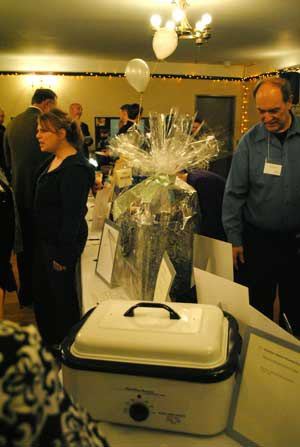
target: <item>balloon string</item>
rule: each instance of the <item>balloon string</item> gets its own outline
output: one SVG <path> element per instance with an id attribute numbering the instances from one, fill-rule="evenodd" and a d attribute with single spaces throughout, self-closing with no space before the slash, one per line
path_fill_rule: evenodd
<path id="1" fill-rule="evenodd" d="M 154 80 L 153 76 L 156 72 L 158 65 L 160 61 L 158 59 L 155 63 L 155 64 L 152 71 L 151 72 L 150 83 L 152 80 L 153 78 Z"/>
<path id="2" fill-rule="evenodd" d="M 160 61 L 158 60 L 156 61 L 151 74 L 152 74 L 152 75 L 156 73 L 157 68 Z"/>
<path id="3" fill-rule="evenodd" d="M 143 93 L 144 92 L 140 93 L 139 106 L 139 111 L 137 124 L 139 124 L 139 123 L 141 119 L 141 111 L 143 99 Z"/>

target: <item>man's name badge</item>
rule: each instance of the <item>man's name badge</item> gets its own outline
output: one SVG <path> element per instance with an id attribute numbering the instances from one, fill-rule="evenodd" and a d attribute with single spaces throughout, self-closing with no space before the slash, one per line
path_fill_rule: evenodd
<path id="1" fill-rule="evenodd" d="M 282 166 L 281 164 L 277 164 L 269 162 L 268 163 L 266 159 L 264 167 L 264 174 L 279 176 L 281 175 Z"/>

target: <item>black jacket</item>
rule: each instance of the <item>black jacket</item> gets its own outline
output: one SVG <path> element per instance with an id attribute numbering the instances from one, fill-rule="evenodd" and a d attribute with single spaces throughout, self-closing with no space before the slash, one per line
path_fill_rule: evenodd
<path id="1" fill-rule="evenodd" d="M 212 172 L 198 169 L 188 174 L 187 183 L 194 187 L 196 189 L 201 212 L 200 234 L 216 239 L 226 241 L 226 237 L 222 222 L 222 205 L 225 186 L 225 179 L 222 177 Z"/>
<path id="2" fill-rule="evenodd" d="M 118 132 L 118 135 L 122 134 L 127 133 L 127 132 L 135 123 L 132 121 L 127 121 L 127 123 L 120 128 Z"/>
<path id="3" fill-rule="evenodd" d="M 86 137 L 90 137 L 90 132 L 87 124 L 83 122 L 81 122 L 80 125 L 81 130 L 84 140 L 85 138 Z M 87 159 L 89 159 L 89 148 L 90 144 L 85 144 L 85 143 L 83 140 L 82 149 L 84 154 Z"/>
<path id="4" fill-rule="evenodd" d="M 4 137 L 4 147 L 7 167 L 11 168 L 12 174 L 12 186 L 15 194 L 17 205 L 19 210 L 26 209 L 32 210 L 34 189 L 38 171 L 41 164 L 50 157 L 48 153 L 41 152 L 39 144 L 36 137 L 37 127 L 37 119 L 41 112 L 37 107 L 29 107 L 26 111 L 15 117 L 8 125 Z"/>
<path id="5" fill-rule="evenodd" d="M 81 152 L 76 153 L 78 154 L 67 157 L 58 168 L 48 173 L 47 171 L 53 157 L 42 167 L 40 176 L 38 177 L 35 194 L 34 205 L 34 214 L 36 229 L 36 234 L 39 241 L 46 242 L 51 253 L 51 257 L 60 264 L 65 265 L 75 262 L 80 255 L 84 247 L 87 236 L 87 225 L 85 220 L 85 216 L 87 209 L 86 204 L 89 191 L 93 184 L 95 177 L 94 170 Z"/>
<path id="6" fill-rule="evenodd" d="M 0 126 L 0 169 L 2 169 L 6 174 L 7 176 L 7 168 L 4 153 L 4 140 L 5 126 L 1 125 Z"/>

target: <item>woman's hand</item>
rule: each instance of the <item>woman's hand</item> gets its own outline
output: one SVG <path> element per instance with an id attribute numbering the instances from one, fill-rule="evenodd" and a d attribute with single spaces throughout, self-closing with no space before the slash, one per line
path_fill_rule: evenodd
<path id="1" fill-rule="evenodd" d="M 57 271 L 64 271 L 66 270 L 66 266 L 64 266 L 60 264 L 54 260 L 53 261 L 53 269 Z"/>

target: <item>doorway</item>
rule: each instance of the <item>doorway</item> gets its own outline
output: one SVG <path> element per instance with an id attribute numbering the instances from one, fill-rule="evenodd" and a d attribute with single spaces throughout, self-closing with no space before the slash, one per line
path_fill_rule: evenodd
<path id="1" fill-rule="evenodd" d="M 210 170 L 219 174 L 226 178 L 229 172 L 231 163 L 233 150 L 234 132 L 235 96 L 230 96 L 197 95 L 196 100 L 195 109 L 203 118 L 216 137 L 221 143 L 221 153 L 219 158 L 211 163 L 209 169 Z"/>

